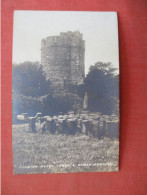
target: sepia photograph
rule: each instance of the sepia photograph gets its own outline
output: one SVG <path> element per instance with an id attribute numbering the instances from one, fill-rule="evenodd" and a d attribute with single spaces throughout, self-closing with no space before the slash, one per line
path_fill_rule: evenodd
<path id="1" fill-rule="evenodd" d="M 119 56 L 118 33 L 118 27 L 117 12 L 54 11 L 14 11 L 13 38 L 12 86 L 12 114 L 13 118 L 12 125 L 13 159 L 13 174 L 61 173 L 84 172 L 110 172 L 119 170 Z"/>

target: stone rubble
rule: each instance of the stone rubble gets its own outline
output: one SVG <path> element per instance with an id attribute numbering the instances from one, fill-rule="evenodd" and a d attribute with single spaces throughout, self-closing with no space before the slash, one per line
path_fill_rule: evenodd
<path id="1" fill-rule="evenodd" d="M 29 117 L 29 128 L 30 132 L 34 133 L 38 132 L 36 131 L 36 127 L 38 124 L 42 127 L 40 132 L 45 133 L 54 134 L 73 135 L 77 135 L 81 134 L 96 137 L 101 140 L 103 137 L 107 137 L 111 139 L 118 138 L 119 136 L 119 120 L 117 116 L 113 115 L 107 116 L 109 115 L 100 115 L 100 113 L 92 113 L 87 111 L 83 111 L 81 114 L 77 114 L 75 115 L 71 112 L 65 115 L 49 116 L 42 116 L 39 112 L 39 115 L 35 115 L 38 117 Z M 42 126 L 40 125 L 43 124 Z"/>

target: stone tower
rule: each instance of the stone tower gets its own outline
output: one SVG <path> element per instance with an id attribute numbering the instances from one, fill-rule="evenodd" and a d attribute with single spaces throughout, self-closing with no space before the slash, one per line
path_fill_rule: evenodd
<path id="1" fill-rule="evenodd" d="M 42 40 L 41 45 L 41 63 L 43 67 L 43 71 L 46 73 L 47 77 L 51 81 L 53 86 L 63 88 L 65 88 L 65 86 L 70 86 L 71 84 L 75 84 L 77 85 L 83 83 L 83 80 L 85 76 L 85 69 L 84 65 L 85 53 L 85 42 L 83 39 L 83 35 L 78 31 L 73 32 L 69 31 L 67 32 L 62 32 L 61 31 L 60 36 L 54 36 L 46 37 L 48 38 Z"/>

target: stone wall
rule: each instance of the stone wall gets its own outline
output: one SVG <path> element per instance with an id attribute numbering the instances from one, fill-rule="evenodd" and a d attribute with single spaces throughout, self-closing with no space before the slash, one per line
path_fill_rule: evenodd
<path id="1" fill-rule="evenodd" d="M 85 59 L 85 42 L 83 39 L 83 35 L 79 32 L 78 31 L 74 32 L 69 31 L 64 33 L 60 33 L 60 36 L 54 36 L 46 37 L 48 38 L 42 40 L 41 45 L 41 63 L 46 74 L 48 79 L 50 79 L 53 85 L 56 86 L 60 86 L 58 87 L 63 88 L 67 85 L 74 84 L 80 84 L 82 83 L 85 76 L 84 57 Z"/>

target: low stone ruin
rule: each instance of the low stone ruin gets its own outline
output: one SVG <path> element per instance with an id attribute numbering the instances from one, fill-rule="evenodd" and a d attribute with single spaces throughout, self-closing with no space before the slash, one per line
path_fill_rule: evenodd
<path id="1" fill-rule="evenodd" d="M 117 116 L 113 115 L 109 116 L 107 115 L 100 115 L 100 113 L 92 113 L 87 111 L 81 113 L 76 115 L 72 112 L 68 113 L 67 115 L 47 116 L 41 116 L 40 112 L 36 117 L 29 117 L 29 131 L 33 133 L 42 132 L 40 133 L 56 134 L 77 135 L 81 134 L 85 135 L 89 135 L 100 139 L 104 137 L 108 137 L 112 139 L 116 138 L 116 140 L 119 136 L 119 121 Z"/>

